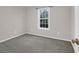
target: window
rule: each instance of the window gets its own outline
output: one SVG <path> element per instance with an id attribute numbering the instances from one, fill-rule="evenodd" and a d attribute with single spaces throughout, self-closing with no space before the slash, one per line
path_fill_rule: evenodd
<path id="1" fill-rule="evenodd" d="M 49 11 L 50 11 L 49 7 L 45 7 L 43 8 L 39 8 L 38 11 L 38 25 L 39 29 L 49 29 L 49 24 L 50 26 L 49 21 L 49 15 L 50 17 Z"/>

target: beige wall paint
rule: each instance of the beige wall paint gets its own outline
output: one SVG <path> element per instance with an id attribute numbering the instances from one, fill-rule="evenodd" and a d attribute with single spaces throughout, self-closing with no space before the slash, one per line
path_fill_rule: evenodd
<path id="1" fill-rule="evenodd" d="M 29 8 L 25 10 L 27 10 L 26 13 L 26 23 L 27 21 L 26 26 L 27 24 L 26 28 L 28 33 L 36 35 L 48 37 L 61 39 L 64 40 L 71 40 L 73 35 L 72 34 L 71 26 L 73 28 L 71 24 L 73 23 L 71 19 L 72 19 L 72 7 L 60 6 L 62 7 L 58 6 L 54 6 L 56 7 L 51 7 L 51 13 L 50 26 L 50 30 L 49 31 L 47 30 L 42 30 L 38 29 L 37 24 L 38 19 L 37 16 L 37 12 L 36 7 L 27 7 Z"/>
<path id="2" fill-rule="evenodd" d="M 0 41 L 3 40 L 4 40 L 11 37 L 21 34 L 26 33 L 26 31 L 24 30 L 26 30 L 24 26 L 25 26 L 24 22 L 26 22 L 24 20 L 25 14 L 24 10 L 25 12 L 24 7 L 1 7 L 0 5 Z"/>

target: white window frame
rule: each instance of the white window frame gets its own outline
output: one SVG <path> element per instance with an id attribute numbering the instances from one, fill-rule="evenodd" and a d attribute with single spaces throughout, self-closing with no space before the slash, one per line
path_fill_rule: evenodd
<path id="1" fill-rule="evenodd" d="M 48 19 L 48 28 L 44 28 L 40 27 L 40 9 L 42 8 L 38 8 L 38 15 L 37 13 L 38 17 L 38 29 L 49 30 L 50 30 L 50 7 L 42 7 L 44 8 L 48 8 L 48 18 L 44 18 L 44 19 Z"/>

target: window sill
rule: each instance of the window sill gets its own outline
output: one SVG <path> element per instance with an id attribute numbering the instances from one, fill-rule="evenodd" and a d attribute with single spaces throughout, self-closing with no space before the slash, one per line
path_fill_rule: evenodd
<path id="1" fill-rule="evenodd" d="M 37 29 L 44 30 L 49 30 L 49 28 L 39 28 Z"/>

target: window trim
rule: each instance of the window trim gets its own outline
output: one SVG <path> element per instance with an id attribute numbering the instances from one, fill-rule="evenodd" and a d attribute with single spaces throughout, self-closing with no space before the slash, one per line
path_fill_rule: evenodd
<path id="1" fill-rule="evenodd" d="M 37 13 L 38 17 L 38 29 L 49 30 L 50 30 L 50 7 L 42 7 L 44 8 L 48 8 L 48 18 L 44 18 L 44 19 L 48 19 L 48 28 L 41 28 L 40 25 L 40 18 L 41 20 L 40 15 L 40 9 L 42 8 L 38 8 L 38 15 Z"/>

